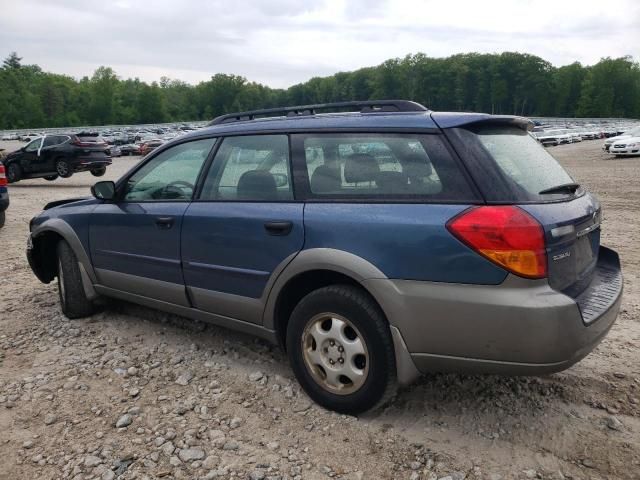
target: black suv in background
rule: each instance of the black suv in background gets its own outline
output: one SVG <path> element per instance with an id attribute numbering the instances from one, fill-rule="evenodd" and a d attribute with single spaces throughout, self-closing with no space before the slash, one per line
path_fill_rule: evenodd
<path id="1" fill-rule="evenodd" d="M 1 161 L 1 151 L 0 153 L 0 227 L 3 227 L 5 223 L 5 211 L 9 205 L 9 196 L 7 186 L 7 180 L 4 166 Z"/>
<path id="2" fill-rule="evenodd" d="M 47 180 L 54 180 L 59 177 L 67 178 L 78 172 L 89 171 L 96 177 L 104 175 L 107 166 L 111 164 L 110 150 L 108 144 L 96 134 L 80 134 L 53 134 L 35 139 L 22 148 L 6 156 L 2 161 L 5 167 L 8 182 L 13 183 L 22 179 L 43 177 Z"/>

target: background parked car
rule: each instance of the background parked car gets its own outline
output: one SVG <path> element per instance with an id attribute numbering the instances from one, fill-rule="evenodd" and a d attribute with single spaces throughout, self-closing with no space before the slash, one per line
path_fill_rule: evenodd
<path id="1" fill-rule="evenodd" d="M 613 154 L 617 156 L 635 156 L 640 155 L 640 135 L 635 137 L 630 137 L 615 141 L 610 147 L 609 153 Z"/>
<path id="2" fill-rule="evenodd" d="M 136 144 L 131 143 L 129 144 L 125 144 L 120 147 L 121 155 L 124 156 L 136 155 L 140 155 L 140 146 Z"/>
<path id="3" fill-rule="evenodd" d="M 607 139 L 604 143 L 602 148 L 606 151 L 609 151 L 612 144 L 617 143 L 622 140 L 633 137 L 640 136 L 640 125 L 627 131 L 620 135 L 613 136 Z"/>
<path id="4" fill-rule="evenodd" d="M 141 144 L 140 149 L 140 155 L 144 156 L 146 155 L 160 146 L 164 143 L 165 143 L 163 140 L 159 139 L 152 139 Z"/>
<path id="5" fill-rule="evenodd" d="M 95 176 L 102 176 L 106 171 L 106 167 L 111 164 L 111 159 L 108 145 L 103 141 L 94 135 L 82 136 L 75 134 L 59 134 L 45 136 L 34 140 L 18 150 L 9 154 L 4 160 L 8 182 L 13 183 L 25 178 L 44 178 L 48 180 L 54 180 L 59 177 L 67 178 L 78 172 L 89 171 Z"/>
<path id="6" fill-rule="evenodd" d="M 122 155 L 122 151 L 120 147 L 115 145 L 112 145 L 110 148 L 111 157 L 121 157 Z"/>

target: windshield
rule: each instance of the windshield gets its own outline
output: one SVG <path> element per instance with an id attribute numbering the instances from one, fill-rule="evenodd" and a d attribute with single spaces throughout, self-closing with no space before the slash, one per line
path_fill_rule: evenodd
<path id="1" fill-rule="evenodd" d="M 515 183 L 520 191 L 524 194 L 522 200 L 550 200 L 560 197 L 565 197 L 572 194 L 567 192 L 541 196 L 539 192 L 575 182 L 559 163 L 527 132 L 517 127 L 505 126 L 482 126 L 475 130 L 477 137 L 484 148 L 495 161 L 499 168 L 506 177 Z"/>

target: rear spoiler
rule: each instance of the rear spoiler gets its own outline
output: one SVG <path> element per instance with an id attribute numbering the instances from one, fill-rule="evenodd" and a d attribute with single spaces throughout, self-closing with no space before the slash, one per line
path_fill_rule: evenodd
<path id="1" fill-rule="evenodd" d="M 432 112 L 431 116 L 434 122 L 442 129 L 469 126 L 481 124 L 504 125 L 515 126 L 524 130 L 529 131 L 533 130 L 534 124 L 531 120 L 525 117 L 505 115 L 494 115 L 478 113 L 442 112 Z"/>

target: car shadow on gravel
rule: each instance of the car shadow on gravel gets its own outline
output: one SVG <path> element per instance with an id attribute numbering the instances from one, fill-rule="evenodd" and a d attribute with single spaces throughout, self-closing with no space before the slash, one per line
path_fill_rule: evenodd
<path id="1" fill-rule="evenodd" d="M 543 429 L 548 417 L 557 415 L 582 417 L 576 410 L 584 407 L 604 411 L 615 394 L 609 381 L 582 376 L 577 372 L 569 370 L 561 373 L 538 376 L 509 376 L 449 373 L 424 375 L 410 386 L 399 390 L 395 398 L 385 408 L 360 415 L 361 419 L 377 423 L 408 427 L 412 424 L 446 424 L 453 420 L 473 419 L 485 436 L 497 435 L 493 428 L 498 423 L 515 433 L 535 424 Z M 285 351 L 255 336 L 119 300 L 110 300 L 102 313 L 128 316 L 142 320 L 136 328 L 144 328 L 144 321 L 168 329 L 177 343 L 184 343 L 185 348 L 195 343 L 204 349 L 219 349 L 222 343 L 223 349 L 234 353 L 226 360 L 239 366 L 258 361 L 268 376 L 279 375 L 294 378 Z M 639 411 L 623 411 L 628 414 L 639 415 Z M 265 363 L 265 355 L 270 358 Z"/>

